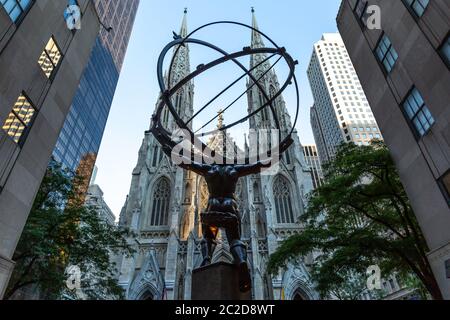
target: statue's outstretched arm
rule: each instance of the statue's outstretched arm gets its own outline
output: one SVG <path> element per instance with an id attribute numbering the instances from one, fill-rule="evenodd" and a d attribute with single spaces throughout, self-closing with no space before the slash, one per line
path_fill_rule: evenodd
<path id="1" fill-rule="evenodd" d="M 181 157 L 182 163 L 178 165 L 181 167 L 181 168 L 195 172 L 195 173 L 203 176 L 211 169 L 210 165 L 198 163 L 189 159 L 185 157 Z"/>
<path id="2" fill-rule="evenodd" d="M 181 168 L 192 171 L 200 175 L 204 175 L 210 170 L 211 166 L 198 163 L 190 159 L 183 155 L 177 155 L 181 161 L 181 164 L 178 164 Z M 172 158 L 172 152 L 176 145 L 172 140 L 165 135 L 160 132 L 153 130 L 154 135 L 160 144 L 163 151 L 171 160 Z"/>
<path id="3" fill-rule="evenodd" d="M 260 161 L 259 160 L 256 164 L 248 165 L 238 165 L 234 168 L 238 173 L 239 176 L 242 177 L 249 175 L 260 173 L 262 169 L 267 168 L 269 168 L 272 164 L 269 160 L 266 164 Z"/>
<path id="4" fill-rule="evenodd" d="M 258 162 L 252 165 L 239 165 L 235 168 L 237 171 L 239 176 L 241 177 L 254 174 L 260 173 L 262 169 L 269 168 L 271 167 L 272 163 L 273 162 L 269 161 L 268 162 L 264 164 L 263 162 L 259 161 Z M 294 140 L 289 135 L 288 139 L 286 139 L 285 143 L 279 146 L 280 148 L 279 153 L 280 155 L 286 151 L 294 142 Z"/>
<path id="5" fill-rule="evenodd" d="M 195 173 L 203 176 L 210 170 L 211 166 L 204 164 L 198 163 L 194 161 L 183 155 L 176 155 L 178 162 L 177 160 L 177 165 L 183 169 L 195 172 Z M 171 149 L 163 146 L 163 149 L 167 156 L 171 159 L 173 154 Z"/>

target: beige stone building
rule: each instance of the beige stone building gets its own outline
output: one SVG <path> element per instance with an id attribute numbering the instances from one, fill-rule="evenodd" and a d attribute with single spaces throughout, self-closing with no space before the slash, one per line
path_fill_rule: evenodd
<path id="1" fill-rule="evenodd" d="M 384 138 L 390 150 L 416 215 L 429 247 L 428 259 L 444 297 L 450 300 L 450 88 L 450 2 L 446 0 L 405 0 L 399 1 L 377 0 L 343 0 L 337 18 L 338 27 Z M 372 15 L 368 10 L 369 5 L 376 5 L 380 9 L 381 29 L 369 29 L 366 22 Z"/>

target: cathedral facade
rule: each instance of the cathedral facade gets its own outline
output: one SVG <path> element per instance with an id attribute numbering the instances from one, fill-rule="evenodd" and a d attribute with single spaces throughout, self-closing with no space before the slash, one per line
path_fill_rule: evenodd
<path id="1" fill-rule="evenodd" d="M 130 228 L 137 236 L 129 241 L 137 250 L 133 257 L 120 256 L 115 258 L 119 271 L 119 283 L 125 289 L 127 299 L 134 300 L 189 300 L 191 296 L 191 283 L 192 273 L 202 262 L 200 243 L 202 235 L 200 213 L 206 208 L 209 194 L 205 181 L 202 177 L 173 165 L 150 132 L 146 132 L 139 153 L 137 164 L 133 172 L 130 191 L 120 216 L 120 225 Z M 309 300 L 318 298 L 308 273 L 310 259 L 301 257 L 276 277 L 270 276 L 266 270 L 268 259 L 284 239 L 302 231 L 298 219 L 304 212 L 306 196 L 312 189 L 311 171 L 305 161 L 301 142 L 294 132 L 294 143 L 282 158 L 279 172 L 275 175 L 258 174 L 242 178 L 238 184 L 236 194 L 241 215 L 242 240 L 246 243 L 252 278 L 252 298 L 259 300 Z M 263 62 L 267 57 L 263 54 L 251 56 L 250 68 L 260 65 L 251 72 L 272 96 L 280 86 L 275 72 L 268 61 Z M 182 118 L 189 119 L 193 114 L 194 84 L 189 82 L 176 94 L 174 105 Z M 189 46 L 180 47 L 175 58 L 170 78 L 173 85 L 190 73 Z M 209 146 L 216 150 L 230 150 L 236 146 L 226 131 L 219 131 L 209 140 Z M 248 112 L 258 109 L 264 102 L 263 96 L 249 78 L 247 85 Z M 233 262 L 226 239 L 219 234 L 218 244 L 212 262 Z M 267 110 L 250 118 L 250 129 L 271 129 L 273 119 Z M 275 102 L 281 129 L 288 130 L 292 123 L 283 99 L 279 97 Z M 252 47 L 263 47 L 264 43 L 259 33 L 252 31 L 251 42 Z M 166 128 L 176 129 L 168 109 L 162 118 Z M 179 35 L 187 37 L 186 12 Z M 253 28 L 259 28 L 253 13 Z M 220 115 L 218 127 L 223 126 L 223 119 Z"/>

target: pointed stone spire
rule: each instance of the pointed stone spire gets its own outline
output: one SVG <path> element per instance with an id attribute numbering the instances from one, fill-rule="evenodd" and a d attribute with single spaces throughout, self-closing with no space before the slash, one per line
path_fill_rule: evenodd
<path id="1" fill-rule="evenodd" d="M 172 75 L 170 73 L 171 85 L 178 83 L 179 80 L 185 76 L 190 73 L 190 67 L 189 48 L 188 44 L 184 44 L 184 46 L 178 47 L 174 47 L 174 54 L 177 54 L 173 62 L 172 71 Z M 188 35 L 187 18 L 187 8 L 185 8 L 184 15 L 181 26 L 179 36 L 174 33 L 176 37 L 180 37 L 184 38 Z"/>
<path id="2" fill-rule="evenodd" d="M 166 87 L 172 88 L 190 73 L 190 57 L 189 46 L 186 42 L 184 45 L 174 46 L 173 50 L 173 54 L 170 60 L 172 63 L 164 74 L 164 80 Z M 191 80 L 190 82 L 186 83 L 173 99 L 173 104 L 179 109 L 179 116 L 186 120 L 192 117 L 193 111 L 193 105 L 192 105 L 194 93 L 193 81 Z M 180 33 L 178 35 L 174 30 L 173 32 L 174 40 L 179 40 L 180 38 L 184 38 L 188 35 L 187 18 L 187 9 L 186 7 L 180 29 Z M 174 130 L 176 125 L 173 117 L 169 114 L 165 119 L 164 125 L 167 129 Z M 159 105 L 162 94 L 161 92 L 157 103 Z"/>
<path id="3" fill-rule="evenodd" d="M 256 18 L 254 9 L 252 6 L 252 28 L 255 29 L 255 30 L 252 30 L 251 41 L 251 47 L 254 48 L 261 48 L 265 47 L 261 34 L 259 32 L 255 31 L 260 29 L 259 28 Z M 267 55 L 265 54 L 253 54 L 250 58 L 250 67 L 252 68 L 267 57 Z M 267 62 L 259 68 L 263 70 L 270 67 L 270 64 L 271 63 Z"/>
<path id="4" fill-rule="evenodd" d="M 219 116 L 218 117 L 218 123 L 217 128 L 219 129 L 223 128 L 224 120 L 223 114 L 223 110 L 221 108 L 218 112 Z"/>
<path id="5" fill-rule="evenodd" d="M 256 54 L 252 54 L 250 58 L 250 68 L 252 69 L 258 65 L 258 67 L 251 72 L 253 76 L 265 74 L 263 78 L 257 78 L 260 84 L 268 90 L 267 94 L 270 94 L 270 86 L 273 85 L 276 93 L 279 88 L 279 84 L 275 70 L 272 67 L 271 61 L 267 60 L 269 54 L 263 53 L 258 53 Z M 263 40 L 263 36 L 255 30 L 260 30 L 256 19 L 254 7 L 252 9 L 252 28 L 256 29 L 252 30 L 251 43 L 251 48 L 265 48 L 266 46 Z M 288 114 L 283 97 L 281 95 L 275 103 L 277 108 L 280 112 L 281 117 L 277 116 L 281 127 L 285 128 L 289 120 Z M 257 86 L 253 86 L 251 90 L 248 94 L 249 102 L 249 112 L 253 111 L 261 106 L 261 102 L 259 89 Z M 251 128 L 265 128 L 266 124 L 263 123 L 260 118 L 256 120 L 250 121 Z M 253 79 L 247 79 L 247 89 L 253 84 Z M 271 117 L 270 121 L 274 120 Z"/>
<path id="6" fill-rule="evenodd" d="M 187 14 L 188 12 L 186 7 L 184 10 L 184 15 L 179 35 L 183 38 L 184 38 L 188 35 L 187 18 Z"/>
<path id="7" fill-rule="evenodd" d="M 259 33 L 254 30 L 252 30 L 252 34 L 251 45 L 252 48 L 260 48 L 265 46 L 261 36 Z M 257 30 L 259 30 L 258 24 L 257 22 L 254 8 L 252 6 L 252 27 Z"/>

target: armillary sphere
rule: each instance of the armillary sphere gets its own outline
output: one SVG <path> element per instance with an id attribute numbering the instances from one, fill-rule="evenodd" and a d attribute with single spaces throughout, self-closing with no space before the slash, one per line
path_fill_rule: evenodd
<path id="1" fill-rule="evenodd" d="M 174 40 L 163 49 L 159 57 L 157 67 L 157 76 L 162 95 L 152 119 L 152 126 L 151 131 L 164 148 L 166 153 L 174 148 L 179 142 L 168 129 L 164 127 L 161 120 L 164 109 L 168 108 L 177 126 L 184 132 L 189 132 L 192 145 L 201 146 L 200 152 L 207 150 L 211 151 L 206 156 L 216 153 L 198 138 L 204 136 L 212 132 L 199 132 L 219 116 L 213 118 L 195 132 L 190 127 L 191 122 L 203 111 L 238 82 L 247 76 L 251 84 L 243 94 L 227 106 L 223 111 L 224 112 L 232 106 L 243 96 L 256 85 L 266 102 L 254 110 L 245 115 L 239 120 L 217 129 L 221 131 L 227 130 L 247 121 L 265 109 L 269 107 L 274 119 L 272 128 L 280 131 L 278 145 L 274 145 L 265 153 L 272 158 L 272 152 L 276 147 L 278 157 L 289 148 L 293 142 L 292 137 L 298 119 L 299 109 L 299 91 L 298 84 L 295 74 L 295 68 L 298 63 L 289 55 L 284 47 L 279 47 L 275 42 L 262 32 L 246 24 L 230 21 L 219 21 L 206 24 L 198 28 L 183 38 L 175 34 Z M 188 120 L 183 120 L 177 112 L 172 101 L 177 92 L 192 80 L 203 73 L 219 65 L 230 62 L 237 65 L 244 72 L 238 78 L 227 86 L 202 107 Z M 229 53 L 211 43 L 193 37 L 197 32 L 214 25 L 236 25 L 256 32 L 270 43 L 271 47 L 256 48 L 245 47 L 240 51 L 233 53 Z M 221 54 L 221 57 L 213 61 L 199 65 L 196 69 L 177 83 L 172 85 L 172 70 L 179 50 L 187 44 L 203 46 Z M 295 118 L 291 128 L 280 130 L 280 120 L 274 106 L 274 101 L 281 96 L 287 87 L 293 84 L 296 92 L 296 111 Z M 270 96 L 260 82 L 280 60 L 284 60 L 289 69 L 288 76 L 278 91 Z M 237 58 L 253 55 L 264 54 L 265 59 L 248 70 Z M 175 52 L 171 61 L 167 82 L 164 78 L 163 68 L 166 57 L 169 51 L 174 48 Z M 277 58 L 276 62 L 261 75 L 256 78 L 253 71 L 272 58 Z M 254 159 L 245 154 L 244 159 L 237 159 L 237 155 L 226 161 L 251 163 Z M 279 161 L 279 159 L 271 159 L 271 161 Z"/>

